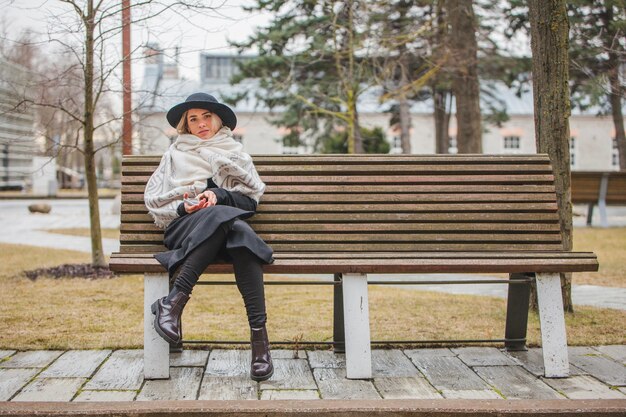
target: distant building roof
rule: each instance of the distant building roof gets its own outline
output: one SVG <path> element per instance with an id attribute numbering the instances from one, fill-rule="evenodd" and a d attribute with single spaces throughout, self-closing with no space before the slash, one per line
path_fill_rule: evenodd
<path id="1" fill-rule="evenodd" d="M 230 77 L 239 71 L 234 62 L 241 59 L 249 59 L 254 57 L 201 53 L 200 82 L 192 80 L 168 77 L 167 65 L 161 60 L 156 60 L 151 56 L 152 62 L 145 66 L 144 77 L 141 90 L 138 94 L 138 111 L 144 114 L 166 111 L 174 105 L 183 101 L 189 95 L 198 91 L 208 92 L 223 101 L 249 91 L 260 89 L 256 80 L 246 80 L 233 86 L 229 82 Z M 515 90 L 508 88 L 503 82 L 489 81 L 482 85 L 490 92 L 481 96 L 481 108 L 487 108 L 487 101 L 496 101 L 498 109 L 504 107 L 509 115 L 533 115 L 532 90 L 525 91 L 518 96 Z M 381 113 L 389 110 L 394 101 L 380 102 L 382 91 L 381 87 L 372 87 L 364 92 L 359 99 L 358 108 L 361 113 Z M 239 101 L 234 107 L 235 112 L 269 112 L 269 109 L 257 101 L 254 94 L 249 94 L 247 98 Z M 431 114 L 433 110 L 432 99 L 411 103 L 411 112 L 415 114 Z M 584 112 L 573 108 L 572 114 L 596 114 L 598 109 L 590 109 Z M 452 107 L 453 113 L 455 108 L 453 102 Z M 171 75 L 176 71 L 169 71 Z M 281 111 L 276 108 L 272 111 Z"/>

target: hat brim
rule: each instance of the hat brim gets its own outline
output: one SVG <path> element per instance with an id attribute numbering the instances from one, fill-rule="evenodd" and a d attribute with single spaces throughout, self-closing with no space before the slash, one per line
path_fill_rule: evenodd
<path id="1" fill-rule="evenodd" d="M 228 126 L 231 130 L 235 129 L 237 122 L 237 118 L 232 109 L 221 103 L 215 103 L 207 101 L 188 101 L 176 105 L 169 110 L 166 115 L 168 122 L 172 127 L 176 128 L 183 114 L 187 111 L 195 108 L 206 109 L 219 116 L 222 121 L 223 125 Z"/>

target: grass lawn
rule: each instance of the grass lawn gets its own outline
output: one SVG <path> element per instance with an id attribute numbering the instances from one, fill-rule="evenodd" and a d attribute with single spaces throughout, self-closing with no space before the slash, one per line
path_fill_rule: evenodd
<path id="1" fill-rule="evenodd" d="M 90 254 L 0 243 L 0 285 L 4 299 L 0 306 L 0 349 L 72 349 L 141 347 L 143 338 L 142 309 L 143 300 L 142 277 L 138 275 L 99 280 L 46 278 L 30 281 L 22 275 L 21 271 L 62 264 L 90 262 Z M 504 333 L 505 299 L 455 295 L 373 286 L 369 288 L 373 340 L 501 338 Z M 330 340 L 332 336 L 332 288 L 316 286 L 266 286 L 270 337 L 274 340 Z M 243 304 L 235 286 L 197 287 L 184 314 L 185 338 L 219 340 L 246 339 L 248 335 Z M 626 311 L 578 307 L 576 313 L 566 316 L 569 345 L 626 344 Z M 529 345 L 536 345 L 540 342 L 538 318 L 533 312 L 529 319 Z M 207 276 L 208 279 L 228 279 L 223 276 Z"/>
<path id="2" fill-rule="evenodd" d="M 626 288 L 626 227 L 621 227 L 617 228 L 576 228 L 574 231 L 574 251 L 593 251 L 598 257 L 600 267 L 598 272 L 573 273 L 573 284 L 586 284 L 617 287 Z"/>

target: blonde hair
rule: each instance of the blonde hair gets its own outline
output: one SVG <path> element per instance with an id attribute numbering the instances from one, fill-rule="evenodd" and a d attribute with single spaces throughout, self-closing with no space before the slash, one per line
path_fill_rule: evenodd
<path id="1" fill-rule="evenodd" d="M 189 129 L 187 117 L 188 115 L 188 111 L 186 111 L 182 114 L 181 118 L 176 127 L 177 133 L 182 134 L 189 134 L 191 133 Z M 223 125 L 221 118 L 215 113 L 211 112 L 211 126 L 212 130 L 216 132 L 220 130 Z"/>

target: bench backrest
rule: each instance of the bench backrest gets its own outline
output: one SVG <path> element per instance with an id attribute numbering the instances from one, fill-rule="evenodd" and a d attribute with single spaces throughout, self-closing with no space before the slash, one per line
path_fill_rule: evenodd
<path id="1" fill-rule="evenodd" d="M 354 252 L 475 251 L 562 250 L 553 175 L 548 157 L 543 155 L 498 156 L 473 155 L 258 155 L 253 157 L 257 169 L 267 187 L 256 214 L 248 222 L 278 252 Z M 154 225 L 143 203 L 143 194 L 146 182 L 160 161 L 160 156 L 128 156 L 123 159 L 121 245 L 121 253 L 152 253 L 164 250 L 162 231 Z"/>
<path id="2" fill-rule="evenodd" d="M 602 179 L 605 175 L 608 181 L 607 185 L 606 204 L 626 204 L 626 172 L 620 171 L 605 172 L 595 171 L 572 171 L 571 175 L 572 179 L 572 203 L 597 203 L 599 195 Z"/>

